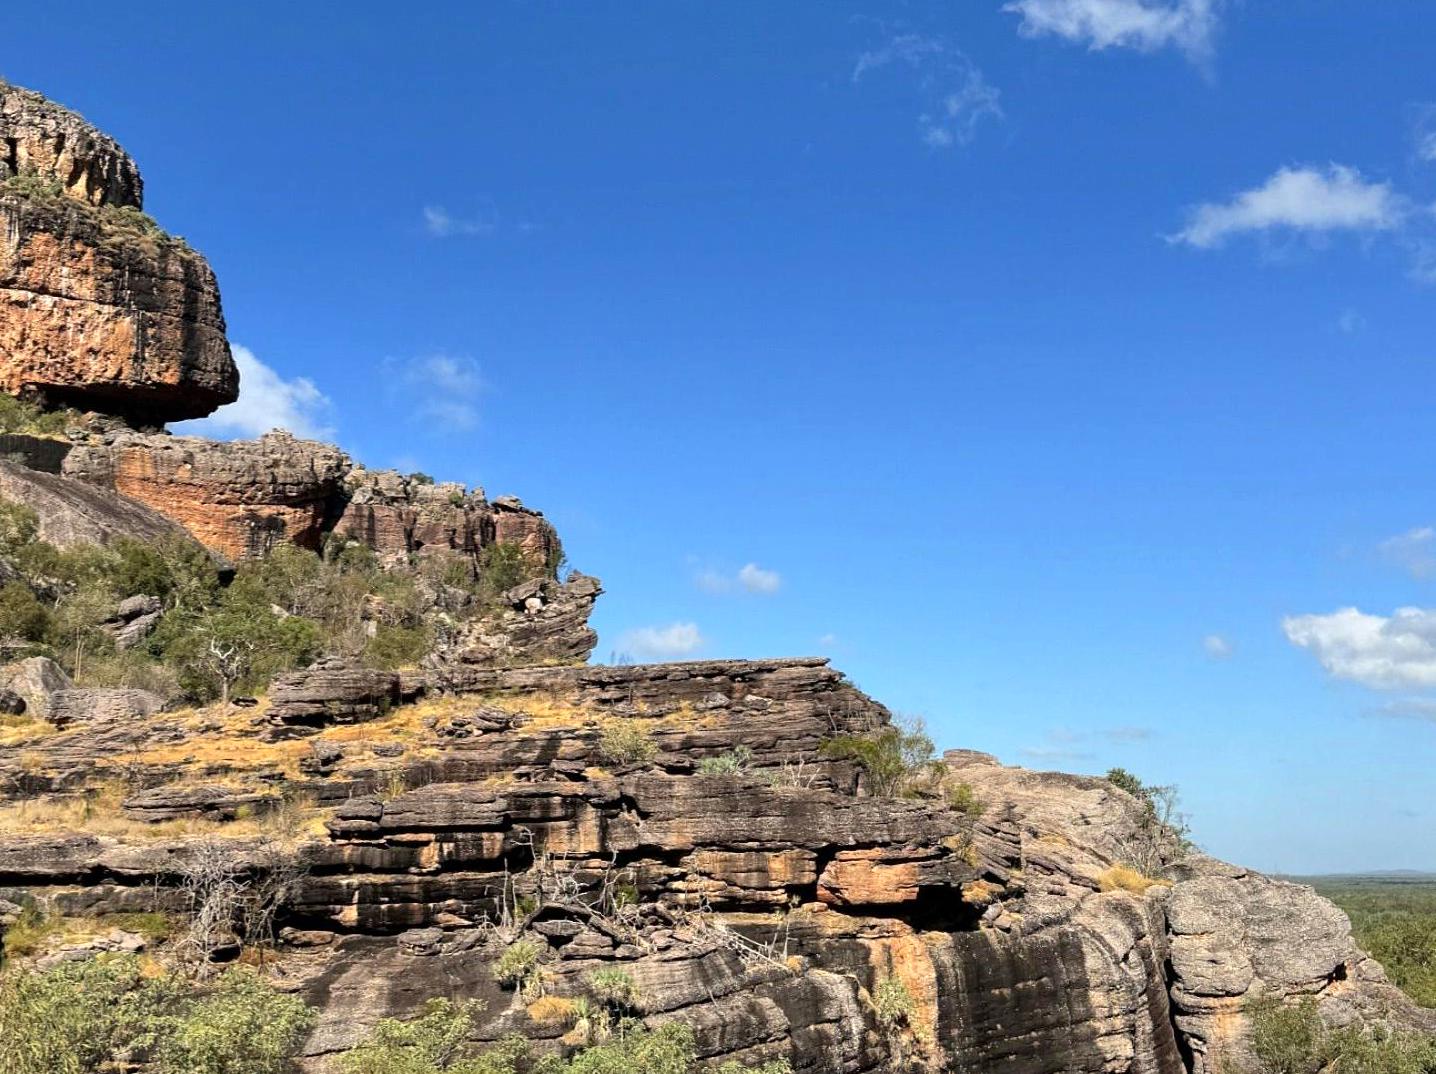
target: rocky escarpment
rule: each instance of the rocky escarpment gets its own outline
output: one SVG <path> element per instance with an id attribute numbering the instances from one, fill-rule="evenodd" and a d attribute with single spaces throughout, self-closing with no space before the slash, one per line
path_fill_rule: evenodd
<path id="1" fill-rule="evenodd" d="M 237 870 L 272 869 L 277 848 L 304 868 L 284 910 L 278 970 L 321 1010 L 305 1054 L 316 1071 L 381 1017 L 413 1013 L 431 995 L 484 998 L 483 1040 L 516 1032 L 554 1049 L 564 1031 L 530 1014 L 530 999 L 495 976 L 494 963 L 519 938 L 535 945 L 546 994 L 580 997 L 596 967 L 618 967 L 634 981 L 649 1025 L 677 1017 L 693 1026 L 704 1058 L 788 1058 L 797 1071 L 887 1072 L 914 1064 L 1007 1074 L 1216 1074 L 1245 1055 L 1249 1000 L 1311 996 L 1335 1023 L 1366 1017 L 1436 1032 L 1432 1014 L 1414 1009 L 1352 943 L 1345 917 L 1310 891 L 1195 855 L 1171 863 L 1165 880 L 1128 890 L 1109 879 L 1145 823 L 1140 803 L 1106 781 L 1006 768 L 979 754 L 950 753 L 940 782 L 964 786 L 979 808 L 952 798 L 889 800 L 869 794 L 858 768 L 825 755 L 824 741 L 883 728 L 888 714 L 819 659 L 610 667 L 454 669 L 380 683 L 328 666 L 278 692 L 275 708 L 229 721 L 179 714 L 114 716 L 0 753 L 0 778 L 40 800 L 123 775 L 126 829 L 0 837 L 0 887 L 72 916 L 183 907 L 184 863 L 198 844 L 226 847 Z M 324 827 L 225 829 L 294 796 L 315 802 Z M 267 734 L 294 703 L 304 707 L 302 739 Z M 882 1016 L 874 998 L 894 991 L 907 998 L 901 1019 Z M 169 834 L 170 823 L 209 824 L 204 836 Z M 325 689 L 363 703 L 325 708 Z"/>
<path id="2" fill-rule="evenodd" d="M 426 554 L 446 552 L 473 560 L 488 546 L 503 542 L 521 550 L 530 570 L 552 572 L 561 554 L 557 536 L 543 516 L 507 496 L 488 502 L 482 491 L 355 467 L 347 455 L 335 447 L 275 431 L 254 440 L 215 441 L 194 437 L 110 431 L 84 439 L 68 450 L 61 469 L 65 477 L 118 492 L 176 522 L 208 548 L 233 559 L 256 558 L 283 542 L 317 550 L 326 534 L 366 543 L 387 563 L 403 563 Z"/>
<path id="3" fill-rule="evenodd" d="M 0 181 L 17 176 L 41 176 L 55 181 L 66 196 L 92 206 L 142 207 L 143 182 L 135 162 L 114 139 L 95 129 L 80 116 L 33 92 L 0 80 Z"/>
<path id="4" fill-rule="evenodd" d="M 117 145 L 78 117 L 28 92 L 0 83 L 0 370 L 0 391 L 113 414 L 146 424 L 203 416 L 237 397 L 238 376 L 227 341 L 216 280 L 205 259 L 181 240 L 171 238 L 140 212 L 141 182 L 133 162 Z"/>

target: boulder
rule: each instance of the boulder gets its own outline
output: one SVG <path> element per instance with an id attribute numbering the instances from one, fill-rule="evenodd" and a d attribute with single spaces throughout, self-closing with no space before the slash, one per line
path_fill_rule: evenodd
<path id="1" fill-rule="evenodd" d="M 372 670 L 344 659 L 330 659 L 317 663 L 306 669 L 277 677 L 271 686 L 268 719 L 275 726 L 316 731 L 327 725 L 357 723 L 375 719 L 387 713 L 401 698 L 399 677 L 397 673 Z"/>
<path id="2" fill-rule="evenodd" d="M 163 698 L 144 690 L 124 688 L 77 689 L 71 688 L 58 691 L 50 696 L 48 719 L 57 726 L 62 728 L 75 724 L 105 724 L 141 720 L 163 710 L 166 704 Z"/>
<path id="3" fill-rule="evenodd" d="M 38 719 L 51 719 L 52 698 L 59 692 L 69 690 L 73 687 L 73 682 L 60 666 L 50 658 L 36 656 L 19 661 L 4 668 L 3 679 L 8 690 L 23 698 L 26 713 Z"/>

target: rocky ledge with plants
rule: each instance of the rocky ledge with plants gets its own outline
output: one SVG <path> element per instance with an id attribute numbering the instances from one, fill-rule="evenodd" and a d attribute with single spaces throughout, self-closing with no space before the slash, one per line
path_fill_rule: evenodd
<path id="1" fill-rule="evenodd" d="M 223 444 L 163 433 L 159 420 L 212 409 L 233 388 L 206 331 L 222 332 L 216 293 L 195 353 L 174 349 L 168 386 L 125 373 L 94 384 L 90 351 L 70 355 L 23 300 L 0 306 L 0 330 L 39 348 L 0 350 L 0 521 L 0 1069 L 17 1074 L 336 1072 L 340 1074 L 623 1074 L 964 1071 L 992 1074 L 1279 1074 L 1432 1070 L 1436 1013 L 1408 999 L 1354 942 L 1346 916 L 1312 890 L 1210 859 L 1190 844 L 1173 792 L 1118 770 L 1098 779 L 1004 767 L 984 754 L 937 751 L 920 725 L 894 717 L 820 658 L 610 666 L 588 664 L 597 580 L 565 571 L 553 526 L 517 501 L 413 475 L 363 470 L 334 448 L 280 434 Z M 139 172 L 114 142 L 35 94 L 0 86 L 2 210 L 13 215 L 8 265 L 39 251 L 107 274 L 119 263 L 90 254 L 111 212 L 139 208 Z M 204 305 L 202 293 L 156 286 L 145 333 Z M 131 220 L 135 249 L 173 268 L 189 255 Z M 55 324 L 111 315 L 57 302 Z"/>

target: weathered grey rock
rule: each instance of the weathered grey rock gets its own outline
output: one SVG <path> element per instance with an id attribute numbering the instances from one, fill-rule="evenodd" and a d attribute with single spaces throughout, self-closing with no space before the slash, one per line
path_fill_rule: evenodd
<path id="1" fill-rule="evenodd" d="M 599 640 L 587 621 L 602 589 L 598 580 L 574 571 L 563 584 L 551 579 L 534 579 L 502 594 L 503 609 L 464 626 L 440 640 L 439 659 L 479 667 L 506 667 L 550 663 L 579 664 L 586 661 Z"/>
<path id="2" fill-rule="evenodd" d="M 147 541 L 186 537 L 180 526 L 137 501 L 120 494 L 65 477 L 32 470 L 14 462 L 0 459 L 0 498 L 24 504 L 36 512 L 39 522 L 39 538 L 64 549 L 89 544 L 105 544 L 121 536 Z"/>
<path id="3" fill-rule="evenodd" d="M 208 784 L 189 785 L 158 787 L 131 795 L 123 801 L 122 808 L 126 816 L 149 823 L 156 823 L 184 818 L 200 818 L 219 821 L 232 821 L 245 811 L 260 811 L 278 805 L 281 797 L 275 793 Z"/>
<path id="4" fill-rule="evenodd" d="M 317 663 L 306 669 L 280 676 L 271 685 L 269 719 L 275 726 L 315 731 L 327 725 L 364 722 L 382 716 L 401 700 L 400 678 L 396 673 L 376 671 L 342 659 L 330 659 Z"/>
<path id="5" fill-rule="evenodd" d="M 24 700 L 26 713 L 39 719 L 51 719 L 51 701 L 55 693 L 73 688 L 73 681 L 56 662 L 47 657 L 31 657 L 6 666 L 2 677 L 6 687 Z"/>
<path id="6" fill-rule="evenodd" d="M 48 719 L 57 726 L 63 728 L 73 724 L 101 724 L 139 720 L 164 710 L 164 699 L 146 690 L 121 688 L 105 689 L 81 689 L 71 688 L 58 691 L 50 696 Z"/>

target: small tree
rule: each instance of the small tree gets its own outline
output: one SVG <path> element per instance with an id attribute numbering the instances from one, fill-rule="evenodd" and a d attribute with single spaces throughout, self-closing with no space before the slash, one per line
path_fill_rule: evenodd
<path id="1" fill-rule="evenodd" d="M 920 718 L 906 718 L 859 735 L 838 735 L 824 743 L 820 752 L 827 757 L 854 761 L 862 770 L 871 793 L 879 797 L 909 797 L 915 795 L 919 782 L 940 775 L 941 763 L 934 758 L 935 746 Z"/>
<path id="2" fill-rule="evenodd" d="M 1191 851 L 1190 830 L 1186 816 L 1180 811 L 1178 789 L 1173 785 L 1149 785 L 1121 767 L 1109 770 L 1106 778 L 1111 784 L 1138 800 L 1139 810 L 1131 830 L 1116 837 L 1119 853 L 1123 862 L 1148 877 L 1159 875 L 1163 869 L 1182 860 Z"/>

